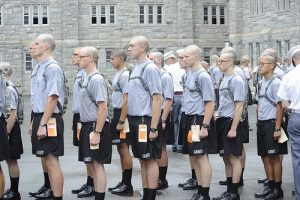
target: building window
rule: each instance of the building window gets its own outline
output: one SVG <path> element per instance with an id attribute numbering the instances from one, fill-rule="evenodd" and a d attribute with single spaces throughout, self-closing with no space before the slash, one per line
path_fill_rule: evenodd
<path id="1" fill-rule="evenodd" d="M 163 55 L 165 52 L 165 48 L 157 48 L 157 51 L 162 53 Z"/>
<path id="2" fill-rule="evenodd" d="M 204 51 L 203 56 L 204 54 L 204 62 L 205 60 L 208 64 L 210 61 L 210 50 L 212 49 L 208 48 L 204 48 L 203 51 Z"/>
<path id="3" fill-rule="evenodd" d="M 251 43 L 249 43 L 249 52 L 248 50 L 249 54 L 248 52 L 249 56 L 249 59 L 251 64 L 253 64 L 253 44 Z"/>
<path id="4" fill-rule="evenodd" d="M 30 72 L 32 70 L 33 66 L 33 61 L 27 49 L 26 51 L 25 49 L 24 54 L 25 69 L 26 72 Z"/>
<path id="5" fill-rule="evenodd" d="M 149 4 L 145 5 L 140 5 L 139 8 L 139 23 L 142 24 L 152 24 L 150 25 L 158 24 L 162 24 L 163 22 L 163 7 L 162 5 L 152 4 L 148 5 Z"/>
<path id="6" fill-rule="evenodd" d="M 206 24 L 225 24 L 226 11 L 225 8 L 226 8 L 225 5 L 204 5 L 203 10 L 203 23 Z"/>
<path id="7" fill-rule="evenodd" d="M 111 55 L 113 50 L 111 49 L 106 49 L 106 68 L 109 69 L 111 68 Z"/>
<path id="8" fill-rule="evenodd" d="M 49 19 L 48 12 L 48 5 L 24 5 L 23 8 L 23 24 L 26 25 L 48 25 L 48 17 Z"/>
<path id="9" fill-rule="evenodd" d="M 256 52 L 257 58 L 260 57 L 260 43 L 256 43 Z"/>
<path id="10" fill-rule="evenodd" d="M 99 22 L 101 25 L 114 24 L 115 24 L 116 10 L 116 6 L 114 5 L 91 5 L 91 11 L 90 15 L 91 19 L 91 24 L 94 25 L 98 24 Z M 99 15 L 100 13 L 100 17 Z"/>
<path id="11" fill-rule="evenodd" d="M 263 0 L 250 0 L 250 8 L 251 14 L 255 15 L 258 14 L 262 14 L 264 10 L 263 9 Z"/>
<path id="12" fill-rule="evenodd" d="M 276 41 L 277 50 L 278 54 L 278 56 L 282 56 L 282 45 L 281 41 Z"/>
<path id="13" fill-rule="evenodd" d="M 276 4 L 277 10 L 281 11 L 290 9 L 290 0 L 275 0 L 276 2 Z"/>
<path id="14" fill-rule="evenodd" d="M 3 13 L 2 8 L 4 6 L 0 5 L 0 25 L 1 27 L 3 22 L 1 21 L 3 20 L 2 15 L 2 11 Z"/>
<path id="15" fill-rule="evenodd" d="M 287 54 L 290 48 L 290 40 L 286 40 L 285 43 L 286 50 L 285 53 Z"/>
<path id="16" fill-rule="evenodd" d="M 217 55 L 220 56 L 221 54 L 221 50 L 222 52 L 223 47 L 218 47 L 220 48 L 216 48 L 217 52 Z"/>

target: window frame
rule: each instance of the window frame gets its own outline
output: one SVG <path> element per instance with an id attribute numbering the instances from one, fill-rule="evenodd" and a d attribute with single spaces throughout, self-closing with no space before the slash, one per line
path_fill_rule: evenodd
<path id="1" fill-rule="evenodd" d="M 157 25 L 163 25 L 164 23 L 164 5 L 162 4 L 150 3 L 152 4 L 139 4 L 138 17 L 138 24 L 141 25 L 148 25 L 152 26 Z"/>
<path id="2" fill-rule="evenodd" d="M 116 18 L 117 8 L 115 4 L 93 4 L 91 5 L 90 6 L 90 25 L 94 26 L 98 25 L 103 26 L 112 25 L 116 25 Z M 96 13 L 93 13 L 93 8 L 96 8 Z M 97 19 L 96 20 L 96 23 L 93 23 L 93 18 Z M 113 13 L 111 12 L 112 10 L 113 7 Z M 101 21 L 104 20 L 103 22 Z"/>
<path id="3" fill-rule="evenodd" d="M 113 48 L 105 48 L 105 68 L 107 69 L 111 69 L 112 67 L 110 60 L 111 60 L 111 55 L 113 51 Z"/>
<path id="4" fill-rule="evenodd" d="M 49 26 L 49 5 L 47 4 L 24 4 L 23 7 L 23 26 Z M 37 12 L 35 13 L 34 14 L 34 9 L 37 8 Z M 44 9 L 46 9 L 46 15 L 44 15 Z M 37 23 L 34 23 L 34 20 L 37 19 Z M 45 19 L 47 23 L 44 23 L 44 19 Z M 25 12 L 26 11 L 28 12 Z"/>
<path id="5" fill-rule="evenodd" d="M 32 70 L 34 66 L 33 65 L 33 60 L 31 56 L 30 55 L 28 48 L 25 48 L 23 52 L 23 53 L 24 69 L 25 73 L 31 73 Z M 32 65 L 31 66 L 30 70 L 28 70 L 29 65 Z M 30 58 L 30 60 L 28 59 L 26 58 Z M 29 64 L 28 66 L 27 64 L 28 62 Z"/>
<path id="6" fill-rule="evenodd" d="M 208 63 L 210 63 L 211 52 L 212 48 L 208 47 L 204 47 L 203 50 L 203 60 L 207 62 Z"/>
<path id="7" fill-rule="evenodd" d="M 3 6 L 1 3 L 0 8 L 0 27 L 4 26 L 3 25 Z"/>
<path id="8" fill-rule="evenodd" d="M 226 21 L 227 15 L 227 9 L 226 11 L 227 6 L 224 4 L 204 4 L 203 7 L 203 16 L 202 21 L 203 19 L 203 25 L 220 25 L 222 26 L 227 24 L 227 19 Z M 223 14 L 221 16 L 221 10 L 223 10 Z"/>

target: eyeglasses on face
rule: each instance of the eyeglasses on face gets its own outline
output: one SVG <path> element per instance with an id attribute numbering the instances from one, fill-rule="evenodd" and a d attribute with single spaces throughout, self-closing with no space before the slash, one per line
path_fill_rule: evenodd
<path id="1" fill-rule="evenodd" d="M 218 63 L 220 64 L 231 61 L 232 60 L 219 60 Z"/>
<path id="2" fill-rule="evenodd" d="M 268 63 L 260 62 L 259 65 L 260 66 L 268 65 L 269 64 L 274 64 L 272 63 Z"/>

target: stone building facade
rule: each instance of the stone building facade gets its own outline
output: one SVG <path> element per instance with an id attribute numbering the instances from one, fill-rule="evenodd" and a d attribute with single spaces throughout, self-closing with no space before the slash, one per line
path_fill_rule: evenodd
<path id="1" fill-rule="evenodd" d="M 251 58 L 256 59 L 258 51 L 257 44 L 262 49 L 268 46 L 282 48 L 282 53 L 286 52 L 287 45 L 292 46 L 299 43 L 300 25 L 300 2 L 296 0 L 287 0 L 289 8 L 274 7 L 273 2 L 278 2 L 280 6 L 284 0 L 199 0 L 73 0 L 0 0 L 0 60 L 12 63 L 15 69 L 13 79 L 16 84 L 22 87 L 24 94 L 30 94 L 30 72 L 34 63 L 30 58 L 27 51 L 27 45 L 40 33 L 52 33 L 57 41 L 55 56 L 63 68 L 71 85 L 77 69 L 71 64 L 72 49 L 79 46 L 93 45 L 99 49 L 99 70 L 111 77 L 114 72 L 109 63 L 110 52 L 115 48 L 122 48 L 126 49 L 130 38 L 136 35 L 146 35 L 150 40 L 150 49 L 165 52 L 178 49 L 190 44 L 198 44 L 202 49 L 202 59 L 209 60 L 210 55 L 219 53 L 226 43 L 237 48 L 239 55 L 252 53 Z M 261 12 L 259 5 L 263 7 Z M 281 47 L 277 41 L 281 41 Z"/>

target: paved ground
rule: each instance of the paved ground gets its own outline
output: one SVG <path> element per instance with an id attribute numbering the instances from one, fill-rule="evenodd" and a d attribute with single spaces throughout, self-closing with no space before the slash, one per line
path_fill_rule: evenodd
<path id="1" fill-rule="evenodd" d="M 61 157 L 61 164 L 65 179 L 64 188 L 64 200 L 70 200 L 77 199 L 76 196 L 71 194 L 70 190 L 81 186 L 85 181 L 85 169 L 82 163 L 77 162 L 77 148 L 72 146 L 71 133 L 71 124 L 72 116 L 69 110 L 65 116 L 65 156 Z M 26 132 L 29 118 L 30 104 L 28 96 L 25 102 L 26 106 L 25 111 L 26 111 L 25 122 L 22 126 L 23 133 L 24 149 L 25 152 L 20 161 L 21 176 L 20 179 L 20 191 L 23 200 L 29 200 L 33 198 L 28 197 L 28 192 L 33 191 L 40 187 L 43 181 L 43 176 L 39 159 L 31 155 L 31 145 L 29 137 Z M 256 145 L 255 106 L 250 106 L 250 125 L 253 129 L 250 135 L 250 144 L 247 145 L 247 161 L 244 176 L 244 180 L 245 186 L 239 190 L 242 200 L 247 200 L 254 199 L 254 193 L 262 190 L 264 188 L 259 184 L 257 184 L 257 178 L 261 178 L 265 176 L 263 170 L 261 161 L 256 153 Z M 169 168 L 167 178 L 169 182 L 169 187 L 161 193 L 158 199 L 181 200 L 186 199 L 190 199 L 195 191 L 184 191 L 177 186 L 178 183 L 183 182 L 191 176 L 190 168 L 187 157 L 180 154 L 171 152 L 169 148 Z M 213 173 L 210 196 L 214 197 L 218 195 L 226 189 L 226 187 L 218 185 L 218 181 L 225 179 L 224 170 L 224 166 L 221 158 L 217 155 L 211 155 L 210 158 L 213 169 Z M 291 194 L 293 187 L 292 165 L 290 155 L 284 157 L 283 179 L 284 199 L 288 200 L 295 199 Z M 114 147 L 113 151 L 112 164 L 105 166 L 108 180 L 108 187 L 115 185 L 121 178 L 119 159 L 116 149 Z M 108 192 L 106 194 L 106 199 L 130 199 L 135 200 L 140 199 L 139 191 L 142 190 L 140 176 L 139 163 L 134 158 L 133 180 L 132 180 L 135 192 L 133 197 L 121 197 L 113 195 Z M 10 183 L 7 174 L 8 174 L 6 164 L 1 162 L 6 178 L 6 189 Z"/>

